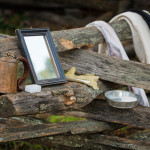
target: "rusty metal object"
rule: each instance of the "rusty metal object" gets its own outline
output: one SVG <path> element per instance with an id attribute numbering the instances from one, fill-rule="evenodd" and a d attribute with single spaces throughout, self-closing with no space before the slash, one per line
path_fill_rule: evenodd
<path id="1" fill-rule="evenodd" d="M 24 82 L 25 81 L 25 77 L 26 78 L 29 71 L 29 67 L 26 66 L 28 66 L 27 62 L 23 59 L 18 59 L 20 60 L 18 61 L 17 59 L 12 58 L 8 57 L 1 57 L 0 60 L 0 93 L 15 93 L 17 92 L 17 69 L 18 63 L 20 61 L 23 62 L 24 66 L 24 76 L 22 77 L 21 78 Z M 19 87 L 21 86 L 19 83 Z M 18 80 L 20 80 L 20 78 L 19 78 Z M 23 82 L 20 83 L 23 84 Z M 20 89 L 19 91 L 21 91 Z"/>
<path id="2" fill-rule="evenodd" d="M 24 67 L 24 72 L 23 77 L 18 78 L 17 81 L 17 91 L 22 91 L 23 90 L 23 86 L 22 88 L 24 82 L 25 82 L 26 79 L 29 73 L 30 68 L 28 62 L 26 58 L 22 57 L 18 57 L 17 59 L 18 61 L 23 63 Z"/>

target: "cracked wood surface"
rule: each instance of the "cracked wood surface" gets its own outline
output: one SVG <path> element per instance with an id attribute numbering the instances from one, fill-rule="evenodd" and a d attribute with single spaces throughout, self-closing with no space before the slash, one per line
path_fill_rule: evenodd
<path id="1" fill-rule="evenodd" d="M 109 84 L 105 84 L 104 82 L 99 82 L 99 85 L 100 89 L 96 90 L 93 89 L 83 84 L 72 82 L 67 82 L 69 83 L 59 85 L 51 86 L 43 88 L 41 92 L 39 93 L 35 93 L 33 94 L 25 92 L 19 92 L 15 94 L 11 94 L 1 95 L 0 98 L 0 117 L 4 117 L 22 115 L 32 114 L 48 112 L 52 112 L 52 113 L 68 109 L 79 109 L 89 103 L 98 96 L 98 95 L 107 90 L 110 89 Z M 73 95 L 77 100 L 70 100 Z M 69 94 L 72 93 L 74 94 L 72 95 Z"/>
<path id="2" fill-rule="evenodd" d="M 140 131 L 131 135 L 127 136 L 128 139 L 136 140 L 148 142 L 150 141 L 150 129 L 145 129 L 147 130 Z"/>
<path id="3" fill-rule="evenodd" d="M 78 111 L 79 110 L 70 110 L 69 112 L 67 111 L 62 112 L 61 115 L 63 112 L 63 115 L 69 115 L 77 117 L 82 117 L 94 119 L 96 120 L 109 122 L 120 123 L 133 126 L 133 127 L 137 127 L 141 128 L 150 129 L 150 111 L 149 107 L 138 106 L 134 108 L 130 109 L 120 109 L 109 106 L 105 100 L 93 100 L 92 102 L 83 108 Z"/>
<path id="4" fill-rule="evenodd" d="M 104 38 L 101 32 L 95 27 L 86 27 L 82 28 L 79 28 L 66 30 L 58 31 L 53 31 L 51 32 L 55 46 L 58 52 L 60 52 L 76 48 L 80 48 L 81 47 L 86 46 L 90 47 L 99 44 L 100 42 L 104 42 Z M 0 39 L 0 56 L 5 56 L 7 51 L 8 52 L 15 54 L 17 57 L 21 56 L 20 50 L 19 48 L 18 41 L 16 37 L 12 37 L 10 38 Z M 118 35 L 121 40 L 125 40 L 133 38 L 132 37 L 131 32 L 129 26 L 126 21 L 122 20 L 117 23 L 113 23 L 111 24 L 114 29 Z"/>
<path id="5" fill-rule="evenodd" d="M 30 142 L 33 143 L 37 143 L 41 142 L 41 143 L 44 147 L 45 145 L 51 147 L 51 146 L 54 147 L 63 149 L 82 150 L 92 149 L 93 150 L 123 150 L 121 149 L 128 150 L 126 149 L 133 150 L 149 150 L 150 148 L 150 143 L 148 142 L 140 141 L 136 140 L 132 140 L 124 138 L 117 137 L 115 136 L 111 136 L 100 134 L 95 134 L 85 135 L 81 134 L 83 135 L 61 135 L 51 136 L 40 139 L 31 139 Z"/>
<path id="6" fill-rule="evenodd" d="M 88 120 L 84 120 L 82 121 L 72 122 L 56 123 L 52 123 L 33 125 L 18 125 L 1 129 L 0 130 L 0 142 L 5 142 L 17 140 L 29 139 L 34 138 L 41 137 L 64 134 L 69 134 L 73 135 L 78 134 L 84 134 L 89 133 L 87 134 L 99 132 L 109 129 L 112 130 L 113 128 L 107 123 L 96 121 Z M 1 125 L 1 120 L 0 123 Z M 113 127 L 116 128 L 115 126 Z"/>
<path id="7" fill-rule="evenodd" d="M 94 74 L 100 77 L 100 79 L 120 84 L 125 85 L 137 87 L 145 89 L 150 90 L 150 65 L 148 64 L 144 64 L 136 62 L 123 60 L 118 58 L 107 56 L 103 54 L 98 55 L 96 52 L 80 49 L 75 49 L 77 50 L 73 50 L 61 53 L 60 56 L 61 63 L 64 69 L 65 70 L 69 70 L 71 66 L 75 67 L 77 72 L 80 74 L 85 74 L 87 73 Z"/>

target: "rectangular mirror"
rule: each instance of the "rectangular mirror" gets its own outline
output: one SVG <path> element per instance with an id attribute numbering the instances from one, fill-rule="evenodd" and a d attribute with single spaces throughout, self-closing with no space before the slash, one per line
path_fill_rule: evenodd
<path id="1" fill-rule="evenodd" d="M 66 79 L 60 63 L 59 58 L 54 45 L 49 29 L 19 29 L 15 31 L 19 40 L 20 46 L 21 44 L 22 55 L 28 59 L 31 70 L 31 75 L 33 83 L 39 84 L 42 85 L 50 85 L 55 84 L 62 83 L 66 82 Z"/>

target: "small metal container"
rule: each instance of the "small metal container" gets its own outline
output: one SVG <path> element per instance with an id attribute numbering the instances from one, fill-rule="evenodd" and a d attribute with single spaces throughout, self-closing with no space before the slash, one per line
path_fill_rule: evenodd
<path id="1" fill-rule="evenodd" d="M 16 93 L 18 88 L 18 91 L 21 91 L 22 89 L 22 85 L 27 77 L 29 70 L 29 66 L 27 60 L 23 57 L 19 57 L 15 59 L 16 58 L 10 57 L 0 57 L 0 93 Z M 17 78 L 17 67 L 19 62 L 22 62 L 24 65 L 24 72 L 23 77 L 18 78 L 18 81 Z"/>
<path id="2" fill-rule="evenodd" d="M 105 96 L 107 99 L 108 104 L 113 107 L 125 109 L 128 108 L 132 108 L 137 106 L 139 102 L 140 98 L 140 96 L 134 93 L 128 91 L 118 90 L 111 90 L 113 91 L 109 91 L 105 92 Z"/>

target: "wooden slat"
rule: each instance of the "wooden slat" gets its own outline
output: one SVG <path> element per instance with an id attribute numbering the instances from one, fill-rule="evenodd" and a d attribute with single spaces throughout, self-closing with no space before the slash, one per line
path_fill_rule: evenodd
<path id="1" fill-rule="evenodd" d="M 129 125 L 141 128 L 150 129 L 150 109 L 147 107 L 138 106 L 134 108 L 130 109 L 122 109 L 114 108 L 108 105 L 106 101 L 104 100 L 93 100 L 89 105 L 85 106 L 82 110 L 78 111 L 67 111 L 63 112 L 63 115 L 68 115 L 72 116 L 89 118 L 102 121 L 112 122 L 116 122 L 120 123 L 129 124 Z"/>
<path id="2" fill-rule="evenodd" d="M 100 43 L 104 41 L 104 38 L 101 32 L 95 27 L 87 27 L 85 28 L 80 28 L 72 29 L 68 30 L 56 31 L 51 32 L 55 46 L 58 52 L 60 52 L 76 48 L 79 48 L 83 46 L 87 46 L 90 47 Z M 18 42 L 17 38 L 15 37 L 11 37 L 13 38 L 0 39 L 0 56 L 5 56 L 8 51 L 11 53 L 15 54 L 17 56 L 21 56 L 19 47 L 17 42 Z M 113 23 L 111 24 L 114 29 L 118 35 L 121 40 L 125 40 L 133 38 L 132 37 L 131 32 L 128 24 L 124 21 L 120 21 L 117 23 Z"/>
<path id="3" fill-rule="evenodd" d="M 150 65 L 148 64 L 144 64 L 136 62 L 123 60 L 118 58 L 107 56 L 103 54 L 99 55 L 97 53 L 90 51 L 79 49 L 78 50 L 74 50 L 62 53 L 61 54 L 60 56 L 62 65 L 65 70 L 70 69 L 71 66 L 76 67 L 78 73 L 83 74 L 89 73 L 93 74 L 98 75 L 101 79 L 125 85 L 133 86 L 145 89 L 150 90 Z"/>
<path id="4" fill-rule="evenodd" d="M 41 145 L 43 141 L 43 145 L 56 148 L 72 149 L 74 150 L 75 148 L 80 150 L 84 149 L 83 150 L 89 149 L 96 150 L 102 149 L 103 150 L 118 150 L 123 149 L 128 150 L 126 149 L 133 150 L 149 150 L 150 148 L 150 143 L 148 142 L 143 142 L 136 140 L 131 140 L 114 136 L 110 136 L 99 134 L 92 134 L 88 135 L 63 135 L 51 136 L 47 138 L 40 139 L 36 139 L 30 140 L 30 142 L 35 143 L 39 143 L 40 141 Z"/>
<path id="5" fill-rule="evenodd" d="M 17 127 L 21 127 L 29 125 L 36 125 L 45 123 L 45 121 L 34 118 L 30 116 L 20 116 L 18 117 L 3 118 L 0 118 L 0 131 L 4 130 L 5 129 L 13 128 Z"/>
<path id="6" fill-rule="evenodd" d="M 18 127 L 22 127 L 26 125 L 24 123 L 14 119 L 8 118 L 0 118 L 0 130 L 4 130 L 4 129 L 12 127 L 13 128 Z"/>
<path id="7" fill-rule="evenodd" d="M 150 129 L 146 129 L 148 130 L 140 131 L 138 132 L 128 136 L 126 138 L 134 140 L 144 141 L 145 142 L 149 142 L 150 140 Z"/>
<path id="8" fill-rule="evenodd" d="M 58 123 L 43 124 L 37 125 L 30 125 L 22 126 L 10 127 L 5 129 L 1 129 L 0 132 L 0 142 L 4 142 L 11 141 L 27 139 L 35 138 L 39 137 L 50 136 L 54 135 L 63 134 L 69 133 L 73 135 L 76 134 L 94 133 L 103 131 L 108 129 L 112 129 L 112 128 L 109 124 L 101 122 L 89 120 L 85 120 L 83 121 L 72 122 Z"/>

